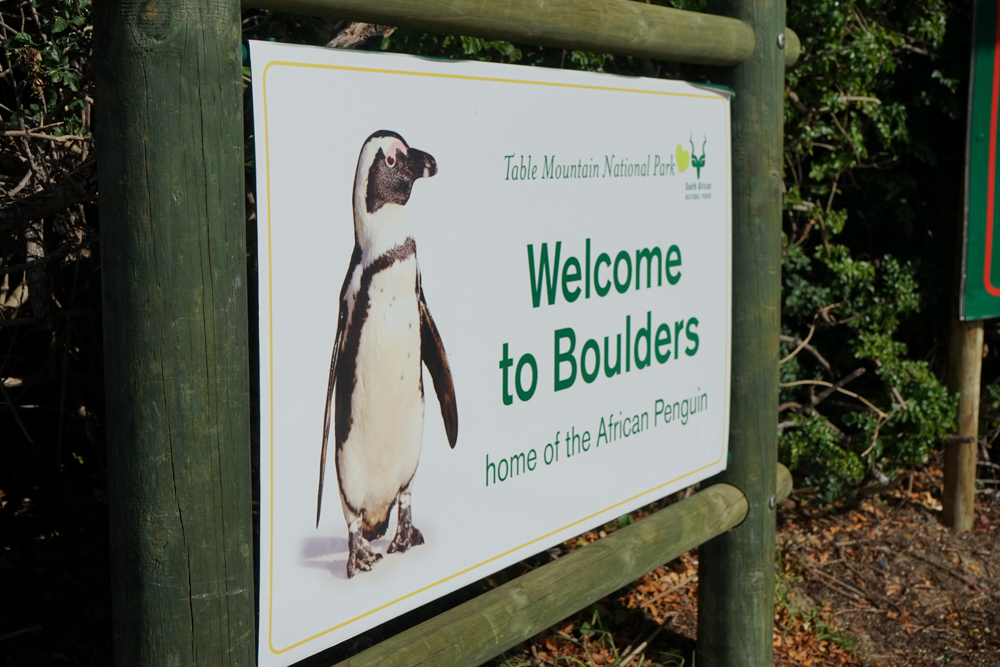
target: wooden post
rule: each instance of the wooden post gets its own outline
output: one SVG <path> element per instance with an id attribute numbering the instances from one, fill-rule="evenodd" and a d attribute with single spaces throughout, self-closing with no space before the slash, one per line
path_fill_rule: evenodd
<path id="1" fill-rule="evenodd" d="M 950 328 L 948 386 L 949 392 L 960 394 L 957 417 L 957 434 L 945 442 L 945 471 L 942 522 L 957 532 L 971 531 L 975 515 L 975 485 L 978 443 L 978 428 L 983 342 L 983 320 L 961 322 L 957 317 L 953 317 Z"/>
<path id="2" fill-rule="evenodd" d="M 239 0 L 103 0 L 94 6 L 97 89 L 102 265 L 114 640 L 117 665 L 254 665 L 255 655 L 248 375 Z"/>
<path id="3" fill-rule="evenodd" d="M 735 91 L 732 107 L 733 145 L 733 250 L 732 391 L 729 468 L 711 482 L 726 482 L 739 488 L 749 500 L 748 517 L 739 527 L 703 545 L 699 552 L 699 570 L 697 661 L 699 667 L 763 666 L 772 664 L 775 521 L 775 464 L 777 455 L 778 362 L 780 323 L 781 214 L 784 51 L 784 4 L 779 0 L 716 0 L 708 5 L 711 11 L 743 19 L 755 29 L 756 45 L 752 58 L 728 72 L 726 81 Z"/>

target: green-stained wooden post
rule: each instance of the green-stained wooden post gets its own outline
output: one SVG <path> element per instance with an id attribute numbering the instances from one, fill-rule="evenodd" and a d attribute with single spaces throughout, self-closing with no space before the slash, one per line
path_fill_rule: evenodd
<path id="1" fill-rule="evenodd" d="M 104 335 L 106 360 L 112 584 L 116 665 L 135 667 L 151 665 L 254 665 L 255 657 L 248 374 L 246 264 L 244 227 L 240 19 L 238 0 L 102 0 L 95 4 L 99 159 Z"/>
<path id="2" fill-rule="evenodd" d="M 975 518 L 975 492 L 979 442 L 979 416 L 984 329 L 984 320 L 962 321 L 953 316 L 950 324 L 949 361 L 947 380 L 949 392 L 960 395 L 956 417 L 956 434 L 945 440 L 945 469 L 941 519 L 943 524 L 958 532 L 966 532 L 972 530 Z"/>
<path id="3" fill-rule="evenodd" d="M 776 488 L 778 369 L 780 310 L 782 151 L 785 10 L 782 0 L 716 0 L 709 5 L 710 11 L 743 19 L 754 28 L 757 42 L 751 59 L 727 71 L 725 81 L 736 91 L 732 105 L 733 241 L 732 398 L 730 432 L 731 459 L 727 471 L 710 482 L 727 482 L 743 491 L 749 502 L 748 516 L 741 526 L 701 546 L 699 573 L 697 667 L 760 667 L 772 664 L 775 516 L 772 499 Z"/>

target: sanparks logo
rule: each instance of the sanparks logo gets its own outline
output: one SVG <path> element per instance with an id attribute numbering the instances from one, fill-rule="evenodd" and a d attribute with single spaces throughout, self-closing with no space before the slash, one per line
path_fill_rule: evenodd
<path id="1" fill-rule="evenodd" d="M 700 156 L 697 151 L 692 137 L 688 138 L 691 148 L 690 153 L 679 143 L 676 148 L 676 153 L 678 165 L 678 171 L 682 173 L 693 167 L 695 171 L 696 180 L 691 182 L 685 182 L 684 187 L 685 193 L 684 200 L 708 200 L 712 198 L 711 190 L 712 186 L 710 182 L 701 181 L 701 171 L 706 165 L 706 154 L 707 136 L 703 136 Z"/>
<path id="2" fill-rule="evenodd" d="M 681 144 L 677 145 L 676 150 L 677 168 L 680 173 L 685 172 L 689 166 L 693 166 L 696 170 L 696 178 L 700 180 L 700 171 L 705 165 L 706 158 L 705 153 L 705 147 L 707 143 L 707 135 L 703 141 L 700 156 L 696 153 L 693 137 L 689 139 L 691 146 L 690 154 Z"/>

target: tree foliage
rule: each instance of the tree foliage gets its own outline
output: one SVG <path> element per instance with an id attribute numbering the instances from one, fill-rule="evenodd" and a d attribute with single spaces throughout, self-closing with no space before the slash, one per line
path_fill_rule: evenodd
<path id="1" fill-rule="evenodd" d="M 0 359 L 0 377 L 6 388 L 0 408 L 4 431 L 35 445 L 30 455 L 61 471 L 65 466 L 88 476 L 103 477 L 103 443 L 100 432 L 103 405 L 99 275 L 97 257 L 96 158 L 91 131 L 93 100 L 91 0 L 25 0 L 0 4 L 0 228 L 0 344 L 5 353 Z"/>
<path id="2" fill-rule="evenodd" d="M 953 239 L 939 223 L 943 211 L 921 191 L 929 182 L 919 174 L 934 171 L 942 155 L 924 123 L 933 117 L 939 135 L 961 128 L 960 82 L 948 70 L 944 50 L 948 16 L 958 13 L 940 0 L 919 0 L 898 5 L 891 0 L 822 0 L 789 6 L 788 23 L 799 32 L 805 54 L 786 76 L 785 144 L 786 178 L 783 261 L 781 458 L 801 471 L 826 501 L 866 483 L 885 483 L 907 466 L 920 463 L 953 426 L 956 399 L 949 396 L 927 360 L 918 358 L 901 339 L 903 322 L 920 319 L 923 302 L 946 302 L 951 270 L 948 252 L 913 252 L 927 249 L 920 232 L 950 248 Z M 877 237 L 879 233 L 895 239 L 889 243 Z"/>
<path id="3" fill-rule="evenodd" d="M 96 194 L 95 148 L 91 134 L 93 101 L 91 0 L 10 0 L 0 3 L 0 543 L 0 578 L 8 604 L 0 605 L 0 628 L 21 629 L 39 621 L 30 634 L 0 643 L 0 654 L 11 664 L 36 665 L 73 655 L 80 663 L 109 664 L 111 644 L 105 461 L 103 430 L 104 405 Z"/>

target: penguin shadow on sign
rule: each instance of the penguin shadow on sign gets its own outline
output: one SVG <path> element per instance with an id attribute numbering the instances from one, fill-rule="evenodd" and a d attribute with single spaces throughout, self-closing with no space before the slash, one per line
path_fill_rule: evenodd
<path id="1" fill-rule="evenodd" d="M 302 566 L 307 568 L 325 570 L 329 572 L 336 578 L 340 580 L 348 580 L 346 567 L 349 556 L 349 540 L 344 537 L 336 537 L 322 537 L 308 538 L 303 541 L 300 556 Z M 384 552 L 390 543 L 389 538 L 385 537 L 371 542 L 372 546 Z"/>
<path id="2" fill-rule="evenodd" d="M 349 543 L 347 539 L 342 537 L 317 537 L 315 538 L 308 538 L 303 542 L 300 556 L 302 565 L 308 568 L 329 570 L 337 579 L 347 579 L 345 568 L 349 551 Z"/>
<path id="3" fill-rule="evenodd" d="M 359 155 L 353 190 L 353 208 L 355 247 L 340 293 L 337 331 L 334 340 L 325 405 L 317 503 L 316 527 L 320 524 L 329 440 L 333 440 L 339 494 L 349 538 L 315 539 L 306 544 L 308 565 L 329 568 L 337 577 L 368 571 L 388 554 L 402 554 L 426 541 L 413 522 L 411 486 L 418 466 L 424 432 L 424 405 L 423 366 L 428 370 L 439 402 L 449 445 L 454 448 L 457 442 L 458 418 L 454 384 L 442 339 L 424 297 L 413 231 L 404 214 L 416 180 L 436 176 L 438 168 L 432 155 L 408 145 L 398 133 L 383 130 L 368 136 Z M 379 543 L 387 534 L 392 510 L 396 510 L 396 532 L 390 543 Z M 344 561 L 330 555 L 346 553 Z"/>

